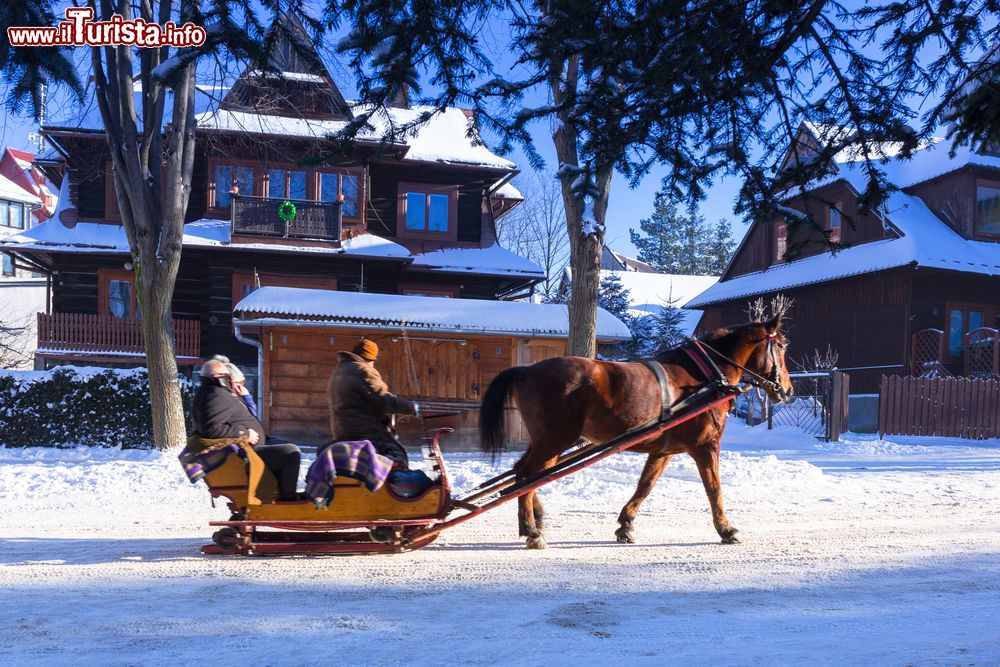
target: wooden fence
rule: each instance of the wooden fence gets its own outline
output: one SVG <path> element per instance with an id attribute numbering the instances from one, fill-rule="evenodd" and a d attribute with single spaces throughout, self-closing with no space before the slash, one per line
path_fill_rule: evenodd
<path id="1" fill-rule="evenodd" d="M 954 377 L 921 378 L 892 376 L 882 378 L 879 402 L 879 434 L 942 436 L 975 439 L 1000 438 L 1000 381 L 993 379 L 977 379 Z"/>

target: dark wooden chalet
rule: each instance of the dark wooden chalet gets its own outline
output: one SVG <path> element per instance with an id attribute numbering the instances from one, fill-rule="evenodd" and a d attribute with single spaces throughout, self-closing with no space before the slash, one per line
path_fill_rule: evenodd
<path id="1" fill-rule="evenodd" d="M 351 119 L 358 107 L 346 101 L 324 65 L 302 56 L 288 41 L 278 41 L 271 57 L 272 72 L 246 71 L 228 88 L 198 87 L 197 153 L 191 198 L 186 217 L 183 254 L 173 305 L 179 365 L 190 367 L 216 352 L 231 356 L 253 379 L 257 374 L 257 349 L 234 337 L 233 307 L 258 286 L 306 287 L 351 292 L 498 300 L 527 295 L 544 274 L 538 266 L 496 245 L 495 220 L 521 201 L 509 181 L 517 172 L 515 165 L 467 138 L 475 119 L 457 107 L 434 116 L 415 135 L 387 145 L 379 127 L 345 147 L 328 139 Z M 107 147 L 95 106 L 69 110 L 72 120 L 50 122 L 42 131 L 58 155 L 39 164 L 54 181 L 67 183 L 54 219 L 2 242 L 0 248 L 50 276 L 50 294 L 47 312 L 39 314 L 37 364 L 48 366 L 69 362 L 106 365 L 142 363 L 144 355 L 137 310 L 133 267 L 116 205 Z M 428 111 L 411 107 L 403 96 L 382 122 L 402 123 Z M 278 216 L 280 206 L 294 205 L 295 216 Z"/>
<path id="2" fill-rule="evenodd" d="M 899 191 L 892 195 L 880 215 L 861 214 L 858 209 L 859 194 L 865 190 L 865 179 L 856 153 L 848 150 L 837 155 L 829 166 L 828 175 L 787 197 L 784 218 L 754 222 L 719 282 L 688 303 L 686 307 L 704 310 L 699 328 L 705 330 L 745 318 L 749 300 L 782 293 L 795 299 L 790 324 L 790 359 L 799 360 L 831 345 L 839 354 L 839 367 L 850 374 L 853 394 L 877 393 L 881 376 L 938 373 L 966 374 L 988 342 L 990 355 L 995 359 L 996 330 L 1000 325 L 1000 156 L 962 148 L 952 157 L 950 141 L 930 141 L 908 160 L 891 157 L 894 146 L 883 146 L 880 164 Z M 825 233 L 849 246 L 833 255 L 818 238 L 788 239 L 788 220 L 806 211 L 825 225 Z M 795 145 L 807 150 L 840 129 L 803 124 Z M 806 242 L 803 251 L 794 258 L 786 258 L 786 249 L 800 240 Z M 989 374 L 998 373 L 995 360 Z"/>

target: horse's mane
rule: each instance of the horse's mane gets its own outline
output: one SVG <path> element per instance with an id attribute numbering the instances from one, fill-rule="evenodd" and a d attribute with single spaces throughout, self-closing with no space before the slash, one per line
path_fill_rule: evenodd
<path id="1" fill-rule="evenodd" d="M 706 332 L 695 337 L 696 340 L 702 341 L 710 344 L 714 347 L 727 354 L 736 344 L 742 340 L 744 334 L 752 327 L 761 326 L 761 322 L 749 322 L 744 324 L 722 327 Z M 659 361 L 668 361 L 668 357 L 679 350 L 682 346 L 677 346 L 663 351 L 654 358 Z"/>

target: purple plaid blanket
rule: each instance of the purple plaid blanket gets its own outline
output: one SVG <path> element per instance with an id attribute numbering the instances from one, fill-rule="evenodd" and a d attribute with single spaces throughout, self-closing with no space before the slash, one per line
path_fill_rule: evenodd
<path id="1" fill-rule="evenodd" d="M 350 477 L 361 481 L 369 491 L 375 491 L 383 485 L 393 465 L 393 460 L 378 453 L 369 440 L 336 442 L 325 447 L 310 467 L 306 477 L 306 495 L 321 509 L 326 509 L 334 498 L 334 479 L 338 476 Z"/>
<path id="2" fill-rule="evenodd" d="M 239 445 L 233 444 L 208 450 L 198 453 L 192 453 L 187 446 L 179 453 L 178 458 L 190 482 L 195 483 L 202 479 L 205 475 L 222 465 L 227 457 L 232 453 L 241 453 Z"/>

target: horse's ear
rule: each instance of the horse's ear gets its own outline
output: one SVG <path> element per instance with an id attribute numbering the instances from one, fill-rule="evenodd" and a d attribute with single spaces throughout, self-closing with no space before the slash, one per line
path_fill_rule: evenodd
<path id="1" fill-rule="evenodd" d="M 783 316 L 779 314 L 774 316 L 768 320 L 762 323 L 765 329 L 769 333 L 774 333 L 780 329 L 782 325 L 782 320 Z"/>

